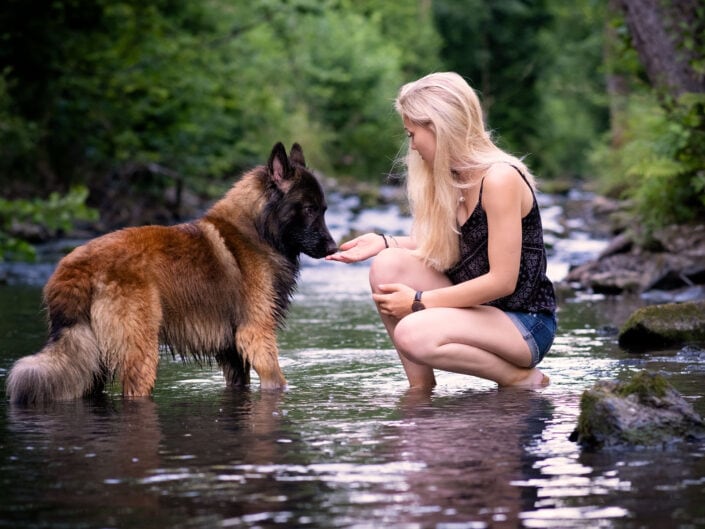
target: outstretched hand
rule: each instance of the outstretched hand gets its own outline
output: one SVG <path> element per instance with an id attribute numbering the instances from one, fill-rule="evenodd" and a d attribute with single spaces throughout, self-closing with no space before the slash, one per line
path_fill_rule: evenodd
<path id="1" fill-rule="evenodd" d="M 368 233 L 357 237 L 340 245 L 339 251 L 324 258 L 327 260 L 337 261 L 347 263 L 363 261 L 376 255 L 385 248 L 384 238 L 379 235 L 374 233 Z"/>
<path id="2" fill-rule="evenodd" d="M 411 308 L 415 294 L 415 290 L 406 285 L 398 283 L 392 284 L 384 284 L 378 285 L 379 293 L 373 293 L 372 297 L 378 307 L 380 313 L 400 319 L 412 312 Z"/>

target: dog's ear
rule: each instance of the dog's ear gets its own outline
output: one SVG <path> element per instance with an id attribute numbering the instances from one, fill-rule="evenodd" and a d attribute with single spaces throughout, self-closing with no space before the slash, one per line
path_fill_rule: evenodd
<path id="1" fill-rule="evenodd" d="M 293 143 L 289 156 L 289 158 L 292 164 L 296 164 L 300 165 L 304 167 L 307 165 L 306 164 L 302 148 L 298 143 Z"/>
<path id="2" fill-rule="evenodd" d="M 284 146 L 280 141 L 272 149 L 268 163 L 268 171 L 271 179 L 282 192 L 287 192 L 293 183 L 291 181 L 292 171 Z"/>

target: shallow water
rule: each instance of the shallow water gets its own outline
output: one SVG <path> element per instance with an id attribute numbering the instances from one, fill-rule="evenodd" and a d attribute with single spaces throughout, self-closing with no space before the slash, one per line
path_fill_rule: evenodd
<path id="1" fill-rule="evenodd" d="M 553 383 L 540 391 L 498 390 L 493 384 L 469 377 L 439 372 L 437 388 L 429 394 L 409 391 L 403 371 L 377 318 L 368 294 L 366 266 L 306 262 L 285 330 L 280 333 L 281 365 L 290 384 L 286 392 L 260 392 L 255 375 L 251 390 L 227 391 L 217 368 L 162 357 L 153 399 L 122 400 L 116 386 L 99 400 L 55 404 L 41 408 L 21 408 L 0 400 L 0 528 L 245 528 L 300 527 L 484 529 L 489 528 L 705 528 L 705 446 L 687 445 L 661 450 L 636 450 L 599 454 L 585 452 L 567 439 L 576 423 L 580 393 L 599 379 L 623 377 L 644 368 L 664 374 L 703 414 L 702 383 L 705 363 L 688 351 L 660 351 L 634 357 L 618 349 L 614 330 L 641 301 L 565 294 L 560 300 L 559 335 L 542 367 Z M 37 350 L 45 339 L 39 287 L 0 286 L 0 388 L 14 359 Z M 561 269 L 561 260 L 553 258 L 553 266 Z"/>

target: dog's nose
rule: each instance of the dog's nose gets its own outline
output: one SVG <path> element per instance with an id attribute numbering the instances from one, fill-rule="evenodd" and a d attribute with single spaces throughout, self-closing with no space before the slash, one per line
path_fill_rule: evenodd
<path id="1" fill-rule="evenodd" d="M 326 251 L 326 256 L 329 255 L 336 253 L 338 251 L 338 247 L 335 243 L 335 242 L 331 240 L 327 246 Z"/>

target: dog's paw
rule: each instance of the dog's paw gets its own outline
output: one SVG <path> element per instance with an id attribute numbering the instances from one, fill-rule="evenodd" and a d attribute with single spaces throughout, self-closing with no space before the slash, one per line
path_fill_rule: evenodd
<path id="1" fill-rule="evenodd" d="M 281 391 L 287 389 L 287 384 L 286 380 L 282 377 L 281 378 L 277 378 L 269 379 L 261 379 L 260 384 L 260 389 L 267 391 Z"/>

